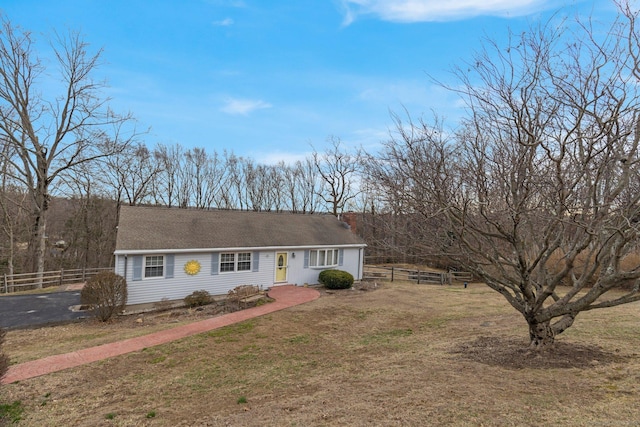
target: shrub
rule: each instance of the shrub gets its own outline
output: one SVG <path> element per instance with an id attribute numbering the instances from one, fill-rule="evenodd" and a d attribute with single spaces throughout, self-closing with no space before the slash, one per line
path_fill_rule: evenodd
<path id="1" fill-rule="evenodd" d="M 349 273 L 345 271 L 339 270 L 323 270 L 319 275 L 319 282 L 324 285 L 328 289 L 346 289 L 350 288 L 353 284 L 354 280 L 353 276 Z"/>
<path id="2" fill-rule="evenodd" d="M 81 304 L 90 306 L 94 316 L 104 322 L 108 321 L 113 315 L 122 312 L 126 306 L 127 296 L 127 286 L 126 281 L 123 277 L 112 272 L 102 272 L 88 280 L 81 292 Z"/>
<path id="3" fill-rule="evenodd" d="M 207 290 L 200 290 L 199 291 L 195 291 L 191 294 L 184 298 L 184 302 L 186 306 L 191 307 L 196 307 L 210 304 L 214 302 L 214 299 Z"/>

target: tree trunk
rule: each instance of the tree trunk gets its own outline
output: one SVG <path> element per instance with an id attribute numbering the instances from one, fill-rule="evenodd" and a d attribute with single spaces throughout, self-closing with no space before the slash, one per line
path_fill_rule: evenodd
<path id="1" fill-rule="evenodd" d="M 530 348 L 538 350 L 549 347 L 554 344 L 555 335 L 549 321 L 543 322 L 539 322 L 534 319 L 530 319 L 532 320 L 528 320 L 529 327 L 530 343 Z"/>
<path id="2" fill-rule="evenodd" d="M 13 224 L 9 224 L 9 253 L 7 261 L 7 274 L 13 276 L 14 272 L 15 245 L 15 238 L 13 228 Z"/>
<path id="3" fill-rule="evenodd" d="M 45 261 L 46 245 L 46 220 L 45 213 L 42 211 L 37 221 L 35 233 L 35 245 L 34 257 L 36 276 L 36 285 L 37 289 L 43 289 L 43 281 Z"/>
<path id="4" fill-rule="evenodd" d="M 48 185 L 46 183 L 46 174 L 42 165 L 46 164 L 46 159 L 39 157 L 37 162 L 42 170 L 38 177 L 38 181 L 35 198 L 35 207 L 36 214 L 34 236 L 34 261 L 36 273 L 36 285 L 37 289 L 43 289 L 43 278 L 45 267 L 46 246 L 47 242 L 46 228 L 49 205 Z"/>

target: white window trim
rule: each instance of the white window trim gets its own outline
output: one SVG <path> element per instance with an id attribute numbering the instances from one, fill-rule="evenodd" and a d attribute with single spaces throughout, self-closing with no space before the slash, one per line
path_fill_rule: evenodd
<path id="1" fill-rule="evenodd" d="M 218 269 L 218 273 L 223 275 L 224 274 L 251 272 L 253 263 L 253 252 L 246 252 L 221 252 L 219 256 Z M 233 270 L 227 271 L 222 271 L 223 264 L 230 264 L 230 262 L 224 263 L 222 259 L 224 255 L 228 255 L 230 254 L 234 255 L 234 261 Z M 249 254 L 249 265 L 248 269 L 238 270 L 239 256 L 241 254 Z M 246 263 L 247 261 L 245 260 L 240 262 Z"/>
<path id="2" fill-rule="evenodd" d="M 236 254 L 236 258 L 235 271 L 238 272 L 243 272 L 252 271 L 253 254 L 250 252 L 239 252 L 237 253 Z M 238 264 L 242 263 L 241 262 L 244 264 L 248 263 L 248 268 L 241 270 L 238 269 Z M 241 254 L 248 254 L 248 260 L 244 260 L 240 261 L 239 256 Z"/>
<path id="3" fill-rule="evenodd" d="M 323 269 L 335 267 L 339 266 L 339 249 L 335 248 L 330 248 L 326 249 L 313 249 L 309 251 L 309 268 L 314 269 Z M 317 264 L 320 258 L 320 252 L 324 253 L 325 264 L 321 265 Z M 332 263 L 327 265 L 327 254 L 330 252 L 332 256 Z M 315 260 L 313 260 L 314 254 L 315 252 Z"/>
<path id="4" fill-rule="evenodd" d="M 166 255 L 162 254 L 156 254 L 152 255 L 146 255 L 143 257 L 142 272 L 142 279 L 145 280 L 157 279 L 161 279 L 165 278 L 166 272 Z M 147 258 L 153 258 L 162 257 L 162 275 L 158 276 L 147 276 Z"/>

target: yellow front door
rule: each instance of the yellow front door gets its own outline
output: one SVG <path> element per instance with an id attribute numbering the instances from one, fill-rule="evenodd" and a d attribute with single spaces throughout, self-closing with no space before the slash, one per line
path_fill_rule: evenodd
<path id="1" fill-rule="evenodd" d="M 287 253 L 276 253 L 276 273 L 275 282 L 287 282 Z"/>

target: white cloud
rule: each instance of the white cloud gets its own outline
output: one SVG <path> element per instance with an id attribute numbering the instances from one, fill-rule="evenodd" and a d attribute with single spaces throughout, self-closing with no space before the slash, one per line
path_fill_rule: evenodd
<path id="1" fill-rule="evenodd" d="M 457 0 L 453 1 L 433 0 L 342 0 L 342 5 L 345 12 L 344 24 L 349 25 L 360 15 L 374 15 L 383 21 L 402 22 L 447 21 L 458 20 L 481 15 L 502 16 L 522 16 L 541 11 L 549 5 L 548 0 Z"/>
<path id="2" fill-rule="evenodd" d="M 228 114 L 237 115 L 247 115 L 252 112 L 256 110 L 261 109 L 271 108 L 273 106 L 268 103 L 261 100 L 240 99 L 232 98 L 228 98 L 225 105 L 219 110 Z"/>
<path id="3" fill-rule="evenodd" d="M 215 26 L 230 26 L 234 24 L 234 20 L 230 18 L 225 18 L 224 20 L 218 21 L 214 21 L 213 24 Z"/>

